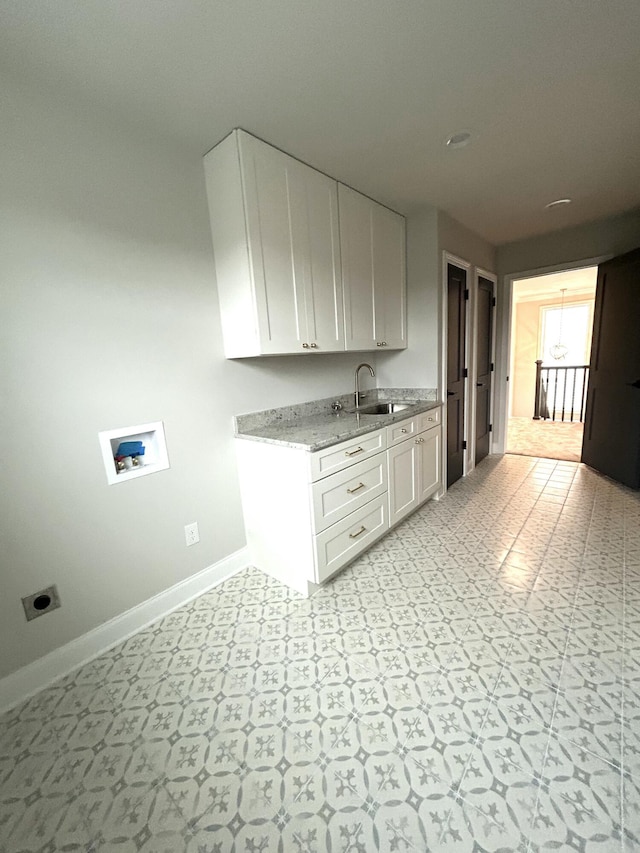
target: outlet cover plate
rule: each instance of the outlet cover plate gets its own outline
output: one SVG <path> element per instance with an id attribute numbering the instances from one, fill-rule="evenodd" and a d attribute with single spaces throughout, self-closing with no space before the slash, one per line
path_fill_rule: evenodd
<path id="1" fill-rule="evenodd" d="M 27 620 L 30 621 L 55 609 L 59 608 L 61 604 L 56 585 L 54 585 L 30 595 L 22 598 L 22 602 Z"/>
<path id="2" fill-rule="evenodd" d="M 199 534 L 198 526 L 197 522 L 185 525 L 185 537 L 187 547 L 196 544 L 200 541 Z"/>

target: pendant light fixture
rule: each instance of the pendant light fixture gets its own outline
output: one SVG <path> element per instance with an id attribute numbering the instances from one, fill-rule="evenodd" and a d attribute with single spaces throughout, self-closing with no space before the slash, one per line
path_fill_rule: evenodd
<path id="1" fill-rule="evenodd" d="M 564 306 L 564 295 L 567 289 L 562 287 L 561 292 L 562 295 L 561 300 L 558 336 L 558 342 L 550 347 L 550 354 L 554 360 L 559 361 L 566 357 L 568 349 L 562 342 L 562 329 Z"/>

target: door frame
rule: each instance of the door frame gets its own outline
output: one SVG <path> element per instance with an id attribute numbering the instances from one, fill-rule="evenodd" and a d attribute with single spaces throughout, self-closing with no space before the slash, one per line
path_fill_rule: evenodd
<path id="1" fill-rule="evenodd" d="M 451 264 L 465 270 L 467 277 L 466 285 L 469 292 L 469 299 L 466 304 L 465 329 L 465 366 L 469 375 L 469 353 L 471 316 L 470 309 L 471 302 L 470 273 L 472 267 L 471 263 L 443 249 L 442 256 L 441 291 L 440 362 L 440 375 L 439 379 L 440 391 L 439 395 L 442 402 L 442 469 L 443 476 L 442 495 L 447 491 L 447 408 L 446 404 L 447 372 L 448 320 L 448 286 L 447 267 Z M 463 477 L 469 473 L 469 431 L 468 426 L 469 376 L 464 381 L 464 401 L 465 409 L 464 432 L 464 439 L 467 443 L 467 450 L 464 456 L 463 471 Z"/>
<path id="2" fill-rule="evenodd" d="M 518 279 L 542 276 L 554 273 L 596 266 L 612 258 L 612 253 L 543 267 L 506 274 L 502 277 L 501 298 L 497 300 L 496 328 L 495 373 L 493 424 L 493 452 L 502 454 L 506 453 L 509 401 L 509 389 L 508 385 L 511 368 L 511 332 L 513 309 L 513 282 Z"/>
<path id="3" fill-rule="evenodd" d="M 475 267 L 470 295 L 471 315 L 473 319 L 471 347 L 469 362 L 470 389 L 474 389 L 478 374 L 477 369 L 476 349 L 477 345 L 477 303 L 478 281 L 480 277 L 492 283 L 492 292 L 495 303 L 492 310 L 492 327 L 490 348 L 491 352 L 491 360 L 494 366 L 491 382 L 490 405 L 490 423 L 494 424 L 496 382 L 496 369 L 497 309 L 498 304 L 497 289 L 498 276 L 480 267 Z M 469 408 L 468 435 L 475 437 L 476 433 L 476 394 L 469 394 Z M 475 440 L 468 442 L 469 460 L 469 471 L 475 468 L 476 461 L 475 457 L 476 445 Z M 491 434 L 489 450 L 490 454 L 495 452 L 495 429 Z"/>

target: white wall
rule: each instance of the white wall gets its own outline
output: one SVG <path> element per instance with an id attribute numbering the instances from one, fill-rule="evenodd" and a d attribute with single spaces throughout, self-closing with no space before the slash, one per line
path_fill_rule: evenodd
<path id="1" fill-rule="evenodd" d="M 202 161 L 117 124 L 109 115 L 87 115 L 68 101 L 55 102 L 6 84 L 0 131 L 0 240 L 3 343 L 0 607 L 0 678 L 243 547 L 245 542 L 232 439 L 232 414 L 349 392 L 360 354 L 229 362 L 223 358 L 203 174 Z M 171 470 L 108 487 L 100 453 L 97 431 L 158 420 L 164 420 Z M 52 583 L 58 584 L 63 608 L 27 624 L 19 598 Z M 186 549 L 183 526 L 197 520 L 202 542 Z"/>

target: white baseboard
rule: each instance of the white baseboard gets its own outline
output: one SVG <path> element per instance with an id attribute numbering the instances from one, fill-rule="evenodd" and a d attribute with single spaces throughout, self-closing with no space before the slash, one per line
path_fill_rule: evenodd
<path id="1" fill-rule="evenodd" d="M 237 552 L 123 613 L 0 680 L 0 713 L 7 711 L 23 701 L 169 613 L 180 607 L 248 566 L 250 561 L 247 547 Z"/>

